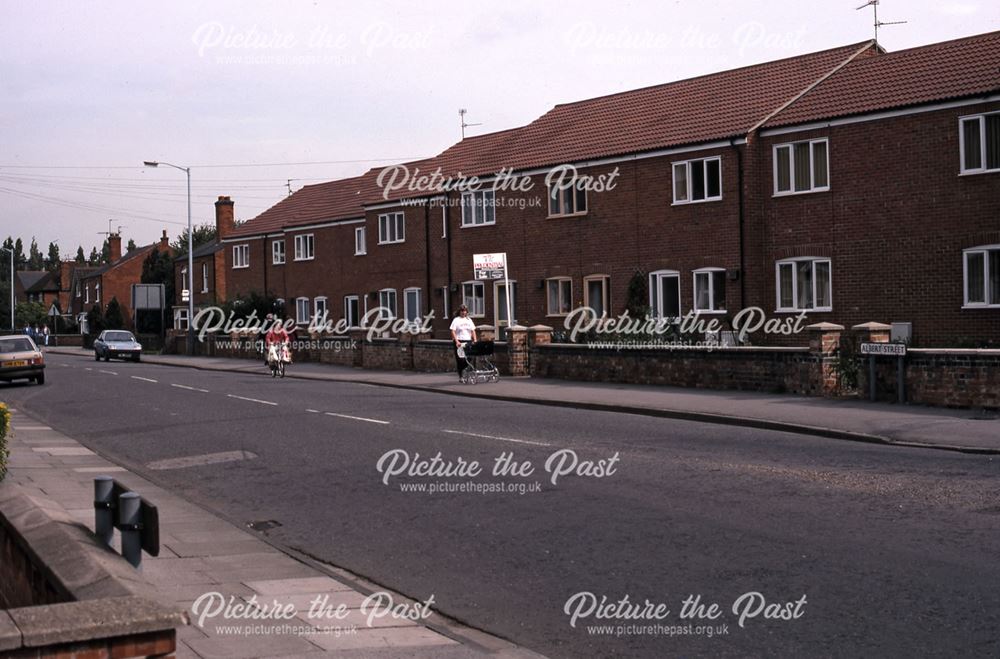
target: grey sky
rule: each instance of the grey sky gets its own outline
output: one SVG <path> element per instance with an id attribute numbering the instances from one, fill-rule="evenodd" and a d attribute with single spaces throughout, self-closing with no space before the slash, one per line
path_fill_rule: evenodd
<path id="1" fill-rule="evenodd" d="M 458 107 L 468 107 L 469 135 L 523 125 L 557 104 L 861 41 L 872 37 L 872 11 L 854 11 L 864 0 L 738 2 L 734 0 L 686 0 L 651 2 L 325 2 L 321 1 L 247 2 L 19 2 L 4 0 L 0 38 L 0 236 L 36 236 L 42 248 L 57 237 L 64 257 L 99 243 L 111 217 L 137 244 L 152 242 L 165 228 L 173 237 L 186 226 L 184 174 L 174 170 L 141 168 L 147 158 L 192 166 L 195 222 L 212 221 L 212 202 L 220 193 L 233 196 L 238 219 L 249 219 L 287 195 L 286 180 L 293 186 L 359 174 L 377 161 L 433 155 L 459 139 Z M 891 51 L 1000 29 L 1000 5 L 979 0 L 882 0 L 880 20 L 907 20 L 909 24 L 882 28 L 879 41 Z M 242 164 L 362 161 L 318 165 L 232 166 Z"/>

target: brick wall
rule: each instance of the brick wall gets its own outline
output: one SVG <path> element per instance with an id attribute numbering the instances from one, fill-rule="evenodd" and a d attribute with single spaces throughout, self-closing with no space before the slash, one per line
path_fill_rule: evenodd
<path id="1" fill-rule="evenodd" d="M 904 359 L 904 385 L 907 402 L 945 407 L 970 408 L 980 407 L 1000 409 L 1000 350 L 960 350 L 910 349 Z M 897 358 L 878 357 L 876 361 L 876 395 L 878 400 L 893 401 L 898 400 Z M 859 357 L 859 396 L 865 398 L 869 397 L 869 366 L 867 357 Z"/>

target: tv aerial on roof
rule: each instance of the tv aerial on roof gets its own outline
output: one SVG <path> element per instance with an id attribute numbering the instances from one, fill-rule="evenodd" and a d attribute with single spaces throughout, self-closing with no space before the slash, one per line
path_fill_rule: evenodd
<path id="1" fill-rule="evenodd" d="M 458 111 L 460 116 L 461 128 L 461 134 L 463 141 L 465 138 L 465 130 L 467 127 L 478 126 L 484 125 L 481 123 L 465 123 L 465 116 L 467 113 L 467 109 L 463 108 Z"/>
<path id="2" fill-rule="evenodd" d="M 877 11 L 880 0 L 868 0 L 866 3 L 856 8 L 856 10 L 862 10 L 869 6 L 873 7 L 874 19 L 874 34 L 875 42 L 878 43 L 878 31 L 881 26 L 904 24 L 908 21 L 891 21 L 887 22 L 883 21 L 879 21 Z"/>

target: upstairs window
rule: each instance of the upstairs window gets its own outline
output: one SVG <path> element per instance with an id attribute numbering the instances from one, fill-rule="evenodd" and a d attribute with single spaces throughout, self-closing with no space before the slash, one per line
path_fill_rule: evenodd
<path id="1" fill-rule="evenodd" d="M 366 227 L 359 227 L 355 229 L 355 255 L 366 255 Z"/>
<path id="2" fill-rule="evenodd" d="M 249 267 L 249 245 L 245 244 L 240 245 L 233 246 L 233 268 L 245 268 Z"/>
<path id="3" fill-rule="evenodd" d="M 829 190 L 828 139 L 818 139 L 774 146 L 774 195 L 781 195 Z"/>
<path id="4" fill-rule="evenodd" d="M 462 227 L 489 225 L 495 224 L 495 193 L 492 189 L 474 192 L 467 192 L 462 194 L 462 218 L 461 223 Z"/>
<path id="5" fill-rule="evenodd" d="M 673 164 L 673 183 L 674 203 L 679 204 L 706 201 L 722 200 L 721 185 L 721 157 L 711 158 L 687 161 Z"/>
<path id="6" fill-rule="evenodd" d="M 586 190 L 578 190 L 571 186 L 564 189 L 550 187 L 548 192 L 549 208 L 549 217 L 583 214 L 587 212 L 587 203 Z"/>
<path id="7" fill-rule="evenodd" d="M 964 117 L 960 119 L 961 131 L 961 173 L 976 173 L 1000 171 L 1000 113 L 992 113 L 978 116 Z"/>
<path id="8" fill-rule="evenodd" d="M 206 263 L 202 263 L 202 287 L 201 292 L 206 294 L 209 290 L 208 268 Z"/>
<path id="9" fill-rule="evenodd" d="M 296 235 L 294 239 L 295 251 L 295 261 L 310 260 L 314 258 L 314 234 Z"/>
<path id="10" fill-rule="evenodd" d="M 272 241 L 272 264 L 277 265 L 284 264 L 286 260 L 285 243 L 283 239 Z"/>
<path id="11" fill-rule="evenodd" d="M 964 283 L 965 295 L 964 305 L 969 308 L 982 307 L 1000 307 L 1000 245 L 994 245 L 968 249 L 964 251 Z"/>
<path id="12" fill-rule="evenodd" d="M 386 214 L 380 215 L 378 219 L 379 225 L 379 244 L 383 244 L 400 243 L 405 241 L 405 226 L 404 213 L 400 212 Z"/>
<path id="13" fill-rule="evenodd" d="M 777 311 L 832 311 L 832 301 L 831 261 L 827 259 L 819 259 L 811 257 L 783 260 L 776 263 L 777 295 Z"/>

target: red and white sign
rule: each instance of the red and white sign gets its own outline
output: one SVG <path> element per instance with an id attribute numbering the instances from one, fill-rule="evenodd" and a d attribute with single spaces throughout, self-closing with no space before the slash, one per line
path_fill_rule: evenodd
<path id="1" fill-rule="evenodd" d="M 474 254 L 474 263 L 475 279 L 480 280 L 497 280 L 506 278 L 506 253 L 492 253 L 488 254 Z"/>

